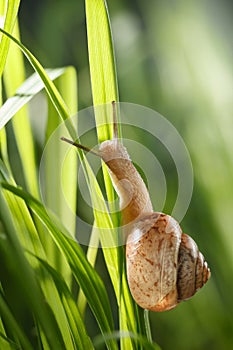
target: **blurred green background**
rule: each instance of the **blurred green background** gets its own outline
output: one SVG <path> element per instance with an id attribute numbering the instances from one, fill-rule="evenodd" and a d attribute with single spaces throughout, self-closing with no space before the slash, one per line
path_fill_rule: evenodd
<path id="1" fill-rule="evenodd" d="M 209 264 L 212 274 L 211 280 L 193 299 L 173 310 L 162 314 L 150 313 L 153 337 L 163 349 L 233 349 L 233 235 L 232 228 L 233 206 L 233 117 L 233 80 L 232 69 L 233 47 L 232 37 L 233 27 L 233 2 L 225 0 L 187 1 L 181 0 L 161 1 L 151 0 L 123 1 L 109 0 L 108 4 L 115 48 L 120 101 L 131 102 L 147 106 L 156 110 L 173 123 L 185 141 L 193 163 L 195 181 L 192 201 L 181 226 L 195 239 Z M 22 42 L 32 51 L 45 67 L 57 67 L 71 64 L 77 68 L 79 92 L 79 109 L 92 105 L 85 24 L 84 2 L 80 0 L 44 0 L 36 1 L 22 0 L 19 16 Z M 105 269 L 100 256 L 97 267 L 101 275 L 105 275 Z M 168 181 L 173 179 L 176 173 L 168 169 Z M 40 111 L 33 117 L 38 120 L 36 127 L 40 126 Z"/>

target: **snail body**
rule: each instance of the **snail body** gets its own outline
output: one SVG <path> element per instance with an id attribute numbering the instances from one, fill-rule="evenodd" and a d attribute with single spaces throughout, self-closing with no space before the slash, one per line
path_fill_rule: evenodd
<path id="1" fill-rule="evenodd" d="M 149 194 L 145 185 L 140 175 L 132 163 L 126 149 L 122 144 L 118 142 L 118 139 L 105 141 L 100 145 L 99 150 L 101 157 L 108 167 L 110 171 L 109 172 L 115 189 L 120 199 L 120 205 L 122 224 L 129 229 L 131 223 L 140 216 L 145 213 L 152 213 L 153 209 Z"/>
<path id="2" fill-rule="evenodd" d="M 128 284 L 132 295 L 137 304 L 143 308 L 153 311 L 165 311 L 174 308 L 179 302 L 190 298 L 206 283 L 210 276 L 210 271 L 202 253 L 200 253 L 196 243 L 191 237 L 183 233 L 177 221 L 170 216 L 159 212 L 153 212 L 152 204 L 146 187 L 140 175 L 132 163 L 125 147 L 116 139 L 103 142 L 100 146 L 99 150 L 101 157 L 109 168 L 113 184 L 120 198 L 120 207 L 122 215 L 122 222 L 125 228 L 127 237 L 126 248 L 126 263 Z"/>
<path id="3" fill-rule="evenodd" d="M 187 300 L 199 289 L 205 284 L 210 277 L 210 270 L 204 258 L 193 239 L 189 236 L 183 233 L 177 221 L 170 216 L 159 212 L 154 212 L 149 194 L 145 184 L 131 161 L 126 148 L 118 141 L 116 129 L 114 129 L 115 133 L 115 138 L 101 143 L 98 151 L 92 151 L 86 147 L 64 138 L 62 139 L 86 151 L 89 151 L 100 157 L 105 162 L 108 167 L 111 179 L 120 199 L 120 207 L 123 227 L 126 237 L 126 264 L 128 284 L 132 295 L 137 304 L 143 308 L 153 311 L 165 311 L 173 308 L 183 300 Z"/>

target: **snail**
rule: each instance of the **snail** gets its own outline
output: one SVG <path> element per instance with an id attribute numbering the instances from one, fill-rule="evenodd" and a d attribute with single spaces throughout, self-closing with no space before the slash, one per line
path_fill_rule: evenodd
<path id="1" fill-rule="evenodd" d="M 107 165 L 115 189 L 120 199 L 120 207 L 122 218 L 122 222 L 126 235 L 126 265 L 128 284 L 133 298 L 140 307 L 153 311 L 164 311 L 172 309 L 182 301 L 190 298 L 205 284 L 210 277 L 210 270 L 208 265 L 193 239 L 189 236 L 183 233 L 177 221 L 169 215 L 159 212 L 154 212 L 147 188 L 140 175 L 134 166 L 125 147 L 119 142 L 117 129 L 115 104 L 113 101 L 114 138 L 101 143 L 97 152 L 63 137 L 62 140 L 86 151 L 93 153 L 101 158 Z"/>

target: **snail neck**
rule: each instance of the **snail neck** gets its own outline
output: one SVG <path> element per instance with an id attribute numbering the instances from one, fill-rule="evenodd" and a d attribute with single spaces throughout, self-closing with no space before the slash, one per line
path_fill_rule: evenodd
<path id="1" fill-rule="evenodd" d="M 116 140 L 110 140 L 102 143 L 99 150 L 101 157 L 109 168 L 110 170 L 110 174 L 114 187 L 120 198 L 120 207 L 122 215 L 122 223 L 125 225 L 137 219 L 144 214 L 153 212 L 152 204 L 149 195 L 148 191 L 141 177 L 132 163 L 125 147 Z"/>

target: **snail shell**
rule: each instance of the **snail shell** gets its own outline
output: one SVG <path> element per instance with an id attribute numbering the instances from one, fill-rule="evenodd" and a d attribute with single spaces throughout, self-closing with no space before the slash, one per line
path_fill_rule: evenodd
<path id="1" fill-rule="evenodd" d="M 127 274 L 129 286 L 133 297 L 137 303 L 143 308 L 155 311 L 165 311 L 174 308 L 180 301 L 189 299 L 194 293 L 206 283 L 210 276 L 210 271 L 207 264 L 193 239 L 187 235 L 182 233 L 180 226 L 171 216 L 159 212 L 155 212 L 144 216 L 134 223 L 132 230 L 128 237 L 126 248 Z"/>

